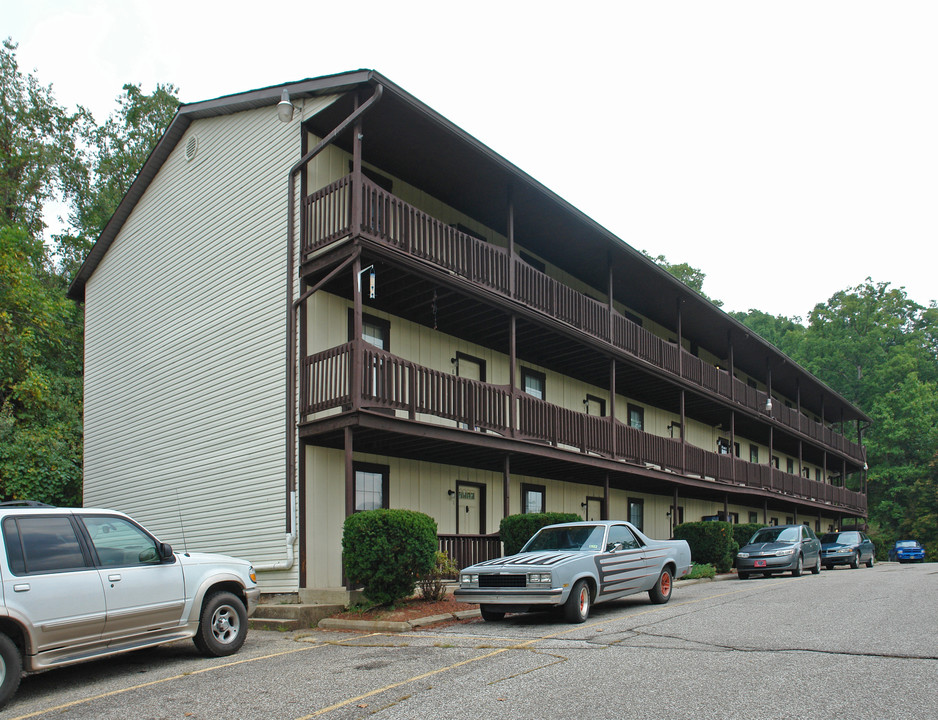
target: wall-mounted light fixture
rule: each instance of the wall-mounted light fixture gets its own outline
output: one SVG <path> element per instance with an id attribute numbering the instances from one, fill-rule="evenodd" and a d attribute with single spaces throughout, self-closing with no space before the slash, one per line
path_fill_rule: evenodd
<path id="1" fill-rule="evenodd" d="M 285 88 L 282 92 L 281 99 L 277 106 L 278 117 L 282 123 L 288 123 L 292 121 L 295 109 L 292 103 L 291 103 L 288 91 Z"/>
<path id="2" fill-rule="evenodd" d="M 582 502 L 581 505 L 582 508 L 587 508 L 588 504 L 587 502 Z"/>
<path id="3" fill-rule="evenodd" d="M 452 496 L 456 494 L 456 492 L 452 489 L 448 489 L 447 492 L 448 496 L 452 497 Z"/>
<path id="4" fill-rule="evenodd" d="M 376 277 L 374 265 L 370 265 L 359 272 L 358 281 L 358 289 L 361 293 L 361 278 L 364 273 L 369 273 L 369 293 L 368 295 L 369 299 L 375 299 L 376 295 Z"/>
<path id="5" fill-rule="evenodd" d="M 773 406 L 771 397 L 768 397 L 766 402 L 766 406 L 765 407 L 767 412 L 771 412 Z"/>

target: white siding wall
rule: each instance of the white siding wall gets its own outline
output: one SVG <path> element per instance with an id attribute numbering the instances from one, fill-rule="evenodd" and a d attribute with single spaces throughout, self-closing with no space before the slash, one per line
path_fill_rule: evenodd
<path id="1" fill-rule="evenodd" d="M 284 405 L 286 192 L 288 171 L 299 155 L 299 121 L 330 101 L 310 105 L 289 126 L 278 122 L 273 107 L 193 122 L 136 207 L 86 286 L 84 504 L 120 509 L 133 515 L 160 537 L 181 549 L 184 531 L 188 549 L 227 552 L 261 564 L 286 558 L 285 513 Z M 298 562 L 291 571 L 260 575 L 264 591 L 296 590 Z M 184 150 L 191 136 L 198 137 L 198 154 L 187 163 Z"/>

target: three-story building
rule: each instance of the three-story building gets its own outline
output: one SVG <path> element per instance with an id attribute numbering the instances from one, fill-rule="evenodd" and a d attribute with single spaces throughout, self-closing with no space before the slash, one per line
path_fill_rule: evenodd
<path id="1" fill-rule="evenodd" d="M 501 517 L 518 512 L 566 511 L 591 519 L 624 518 L 654 537 L 668 537 L 677 522 L 706 519 L 768 523 L 806 522 L 822 532 L 866 514 L 862 430 L 870 418 L 801 367 L 542 185 L 376 72 L 359 70 L 182 106 L 70 288 L 86 307 L 85 428 L 85 504 L 125 509 L 171 540 L 248 556 L 260 570 L 265 591 L 299 591 L 311 599 L 342 593 L 341 536 L 344 517 L 358 510 L 388 506 L 421 510 L 437 520 L 442 546 L 464 564 L 499 552 L 496 534 Z M 577 153 L 601 163 L 601 148 L 580 134 L 544 152 Z"/>

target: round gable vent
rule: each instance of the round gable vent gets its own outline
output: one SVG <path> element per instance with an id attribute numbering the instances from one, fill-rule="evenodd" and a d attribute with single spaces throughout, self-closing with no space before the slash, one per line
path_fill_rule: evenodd
<path id="1" fill-rule="evenodd" d="M 187 141 L 185 149 L 185 156 L 187 161 L 191 162 L 196 155 L 198 147 L 198 140 L 197 136 L 193 135 Z"/>

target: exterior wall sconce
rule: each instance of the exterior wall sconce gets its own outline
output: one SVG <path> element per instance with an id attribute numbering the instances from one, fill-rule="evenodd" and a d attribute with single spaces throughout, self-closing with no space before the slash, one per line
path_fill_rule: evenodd
<path id="1" fill-rule="evenodd" d="M 767 401 L 766 402 L 766 410 L 767 412 L 771 412 L 773 406 L 771 397 L 768 397 Z"/>
<path id="2" fill-rule="evenodd" d="M 288 91 L 285 88 L 282 92 L 281 99 L 277 106 L 277 111 L 279 120 L 284 123 L 288 123 L 292 121 L 294 113 L 294 107 L 290 100 Z"/>
<path id="3" fill-rule="evenodd" d="M 581 505 L 582 508 L 587 508 L 588 505 L 587 502 L 582 502 Z"/>
<path id="4" fill-rule="evenodd" d="M 368 266 L 370 267 L 365 268 L 359 272 L 358 281 L 358 289 L 361 293 L 361 283 L 362 275 L 369 272 L 369 293 L 368 295 L 369 299 L 376 299 L 376 277 L 374 265 Z"/>
<path id="5" fill-rule="evenodd" d="M 448 496 L 452 497 L 452 496 L 456 494 L 454 490 L 452 489 L 448 489 L 447 492 Z"/>

